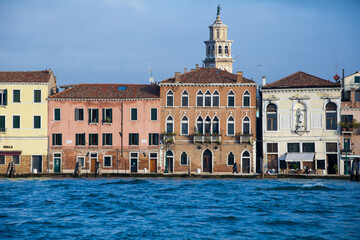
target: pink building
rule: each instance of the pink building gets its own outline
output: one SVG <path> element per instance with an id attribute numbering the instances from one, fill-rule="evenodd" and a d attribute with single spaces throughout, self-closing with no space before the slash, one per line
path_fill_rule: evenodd
<path id="1" fill-rule="evenodd" d="M 78 161 L 81 173 L 94 173 L 97 161 L 102 173 L 147 172 L 145 171 L 156 172 L 160 169 L 159 157 L 160 135 L 160 93 L 159 86 L 155 85 L 115 84 L 81 84 L 70 86 L 66 90 L 49 97 L 49 121 L 48 125 L 49 143 L 49 166 L 50 172 L 67 173 L 73 173 Z"/>

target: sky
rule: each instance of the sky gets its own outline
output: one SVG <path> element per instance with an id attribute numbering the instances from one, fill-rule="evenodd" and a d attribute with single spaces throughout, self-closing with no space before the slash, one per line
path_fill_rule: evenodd
<path id="1" fill-rule="evenodd" d="M 183 72 L 184 68 L 193 69 L 197 63 L 201 66 L 205 56 L 205 41 L 209 39 L 209 26 L 215 21 L 217 4 L 221 5 L 221 19 L 228 27 L 228 39 L 233 40 L 232 51 L 234 62 L 233 69 L 243 71 L 246 78 L 252 78 L 261 85 L 261 76 L 266 75 L 268 83 L 280 79 L 298 71 L 302 71 L 326 79 L 331 79 L 336 73 L 341 76 L 343 68 L 346 76 L 360 70 L 360 22 L 359 18 L 360 0 L 205 0 L 32 0 L 0 0 L 0 71 L 35 71 L 52 69 L 57 77 L 58 85 L 85 83 L 130 83 L 147 84 L 150 76 L 149 67 L 156 82 L 175 76 L 175 72 Z"/>

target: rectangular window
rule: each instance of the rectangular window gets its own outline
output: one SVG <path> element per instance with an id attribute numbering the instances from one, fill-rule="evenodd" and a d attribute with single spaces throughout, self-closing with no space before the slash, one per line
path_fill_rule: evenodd
<path id="1" fill-rule="evenodd" d="M 103 123 L 112 123 L 112 109 L 110 108 L 105 108 L 107 109 L 103 109 Z"/>
<path id="2" fill-rule="evenodd" d="M 104 156 L 104 167 L 111 167 L 112 163 L 112 156 Z"/>
<path id="3" fill-rule="evenodd" d="M 149 133 L 149 145 L 159 145 L 159 134 L 157 133 Z"/>
<path id="4" fill-rule="evenodd" d="M 62 134 L 58 134 L 60 133 L 56 134 L 52 134 L 52 145 L 55 146 L 61 146 L 62 144 Z"/>
<path id="5" fill-rule="evenodd" d="M 77 156 L 77 162 L 79 162 L 79 166 L 82 167 L 86 166 L 85 165 L 85 157 L 83 156 Z"/>
<path id="6" fill-rule="evenodd" d="M 202 107 L 203 105 L 203 95 L 201 94 L 200 93 L 197 97 L 197 105 L 198 107 Z"/>
<path id="7" fill-rule="evenodd" d="M 15 165 L 20 165 L 20 155 L 12 155 L 12 161 L 13 161 Z"/>
<path id="8" fill-rule="evenodd" d="M 5 132 L 6 131 L 5 124 L 5 116 L 0 116 L 0 132 Z"/>
<path id="9" fill-rule="evenodd" d="M 129 145 L 139 145 L 139 134 L 137 133 L 129 133 Z"/>
<path id="10" fill-rule="evenodd" d="M 154 121 L 158 120 L 157 117 L 157 108 L 151 108 L 151 120 Z"/>
<path id="11" fill-rule="evenodd" d="M 187 95 L 182 95 L 182 107 L 188 107 L 188 95 L 186 94 Z"/>
<path id="12" fill-rule="evenodd" d="M 350 150 L 351 143 L 350 145 L 351 142 L 351 139 L 349 138 L 344 138 L 343 141 L 343 147 L 346 152 L 349 152 Z"/>
<path id="13" fill-rule="evenodd" d="M 289 143 L 287 144 L 288 150 L 289 153 L 296 152 L 300 152 L 300 144 L 298 143 Z"/>
<path id="14" fill-rule="evenodd" d="M 97 146 L 98 144 L 98 134 L 91 134 L 90 132 L 89 137 L 89 145 L 92 146 Z"/>
<path id="15" fill-rule="evenodd" d="M 16 129 L 20 128 L 20 116 L 13 116 L 13 128 Z"/>
<path id="16" fill-rule="evenodd" d="M 326 143 L 326 152 L 337 152 L 337 143 Z"/>
<path id="17" fill-rule="evenodd" d="M 133 121 L 138 120 L 137 112 L 137 108 L 131 108 L 131 120 Z"/>
<path id="18" fill-rule="evenodd" d="M 356 83 L 360 83 L 360 76 L 355 76 L 354 79 L 355 84 Z"/>
<path id="19" fill-rule="evenodd" d="M 341 115 L 341 122 L 346 123 L 351 123 L 353 120 L 353 115 Z"/>
<path id="20" fill-rule="evenodd" d="M 4 106 L 7 105 L 7 89 L 4 89 L 0 90 L 0 105 Z"/>
<path id="21" fill-rule="evenodd" d="M 76 146 L 85 146 L 85 133 L 76 133 Z"/>
<path id="22" fill-rule="evenodd" d="M 103 133 L 103 146 L 112 146 L 112 133 Z"/>
<path id="23" fill-rule="evenodd" d="M 80 108 L 75 108 L 75 121 L 84 121 L 84 109 Z"/>
<path id="24" fill-rule="evenodd" d="M 267 152 L 270 153 L 277 153 L 278 151 L 278 144 L 276 143 L 267 143 Z"/>
<path id="25" fill-rule="evenodd" d="M 61 112 L 60 108 L 55 108 L 54 111 L 54 121 L 60 121 L 61 119 Z"/>
<path id="26" fill-rule="evenodd" d="M 315 152 L 315 143 L 303 143 L 302 146 L 302 152 Z"/>
<path id="27" fill-rule="evenodd" d="M 213 95 L 213 105 L 214 107 L 218 107 L 219 105 L 219 95 Z"/>
<path id="28" fill-rule="evenodd" d="M 267 130 L 270 131 L 277 131 L 277 114 L 275 113 L 268 113 L 267 116 Z"/>
<path id="29" fill-rule="evenodd" d="M 94 108 L 90 108 L 92 109 L 89 109 L 89 124 L 96 123 L 100 122 L 99 121 L 99 110 Z"/>
<path id="30" fill-rule="evenodd" d="M 360 90 L 356 90 L 355 93 L 355 102 L 360 102 Z"/>
<path id="31" fill-rule="evenodd" d="M 40 103 L 41 101 L 41 90 L 34 90 L 34 102 L 36 103 Z"/>
<path id="32" fill-rule="evenodd" d="M 13 90 L 13 102 L 16 103 L 20 103 L 20 90 Z"/>
<path id="33" fill-rule="evenodd" d="M 337 113 L 326 113 L 326 129 L 329 130 L 336 130 L 337 128 Z"/>
<path id="34" fill-rule="evenodd" d="M 5 155 L 0 155 L 0 165 L 4 165 L 5 163 Z"/>
<path id="35" fill-rule="evenodd" d="M 40 129 L 41 127 L 41 116 L 34 116 L 34 125 L 33 125 L 35 129 Z"/>

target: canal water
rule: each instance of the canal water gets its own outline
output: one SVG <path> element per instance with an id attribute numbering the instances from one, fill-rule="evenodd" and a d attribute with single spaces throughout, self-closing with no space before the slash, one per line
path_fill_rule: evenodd
<path id="1" fill-rule="evenodd" d="M 285 180 L 223 179 L 115 179 L 30 179 L 0 180 L 0 239 L 7 239 L 360 239 L 360 184 L 356 182 L 333 180 Z"/>

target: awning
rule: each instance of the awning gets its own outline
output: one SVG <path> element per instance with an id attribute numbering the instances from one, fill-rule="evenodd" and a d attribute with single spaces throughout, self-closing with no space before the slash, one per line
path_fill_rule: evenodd
<path id="1" fill-rule="evenodd" d="M 314 159 L 315 153 L 287 153 L 286 156 L 285 161 L 288 162 L 292 162 L 309 161 L 313 161 Z"/>
<path id="2" fill-rule="evenodd" d="M 21 152 L 23 151 L 0 151 L 0 155 L 21 155 Z"/>

